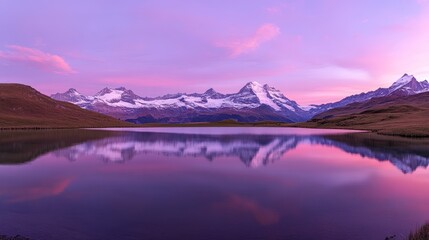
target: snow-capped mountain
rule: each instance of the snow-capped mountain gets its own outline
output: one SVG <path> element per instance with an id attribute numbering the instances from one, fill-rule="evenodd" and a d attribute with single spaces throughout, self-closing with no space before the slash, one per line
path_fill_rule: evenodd
<path id="1" fill-rule="evenodd" d="M 284 96 L 280 91 L 272 87 L 255 82 L 249 82 L 235 94 L 224 94 L 217 92 L 212 88 L 203 93 L 188 94 L 184 93 L 170 94 L 161 97 L 151 98 L 144 98 L 137 95 L 132 91 L 124 88 L 105 88 L 93 96 L 85 96 L 73 88 L 64 93 L 58 93 L 50 96 L 54 99 L 74 103 L 86 109 L 91 110 L 135 123 L 161 122 L 168 123 L 199 122 L 207 122 L 233 119 L 242 122 L 270 121 L 293 122 L 306 121 L 316 115 L 331 109 L 342 107 L 355 102 L 363 102 L 373 98 L 391 95 L 412 95 L 429 91 L 429 81 L 417 81 L 414 76 L 406 74 L 387 88 L 380 88 L 373 91 L 353 95 L 336 102 L 318 105 L 302 106 Z"/>
<path id="2" fill-rule="evenodd" d="M 395 94 L 399 95 L 408 96 L 417 94 L 429 91 L 429 83 L 427 80 L 419 82 L 418 82 L 414 76 L 405 74 L 405 75 L 393 84 L 389 89 L 389 94 Z"/>
<path id="3" fill-rule="evenodd" d="M 386 88 L 379 88 L 373 91 L 358 94 L 347 97 L 337 102 L 318 105 L 311 105 L 309 112 L 312 117 L 318 114 L 334 108 L 343 107 L 349 104 L 357 102 L 362 102 L 378 97 L 383 97 L 391 95 L 414 95 L 420 93 L 429 91 L 429 84 L 427 80 L 419 82 L 416 79 L 413 75 L 404 74 L 401 78 L 394 82 L 390 87 Z"/>
<path id="4" fill-rule="evenodd" d="M 85 96 L 81 94 L 74 89 L 71 89 L 64 93 L 59 93 L 52 95 L 52 98 L 73 103 L 87 109 L 95 111 L 121 119 L 139 123 L 152 122 L 189 122 L 218 121 L 228 119 L 234 119 L 238 121 L 249 122 L 269 120 L 291 122 L 303 121 L 309 117 L 307 113 L 294 101 L 287 98 L 278 90 L 267 85 L 263 85 L 256 82 L 250 82 L 243 87 L 238 93 L 230 94 L 222 94 L 210 89 L 203 93 L 187 94 L 183 93 L 166 95 L 161 97 L 153 98 L 144 98 L 137 95 L 130 90 L 123 88 L 105 88 L 93 96 Z"/>
<path id="5" fill-rule="evenodd" d="M 58 93 L 51 96 L 51 98 L 61 101 L 71 102 L 84 108 L 91 102 L 91 97 L 84 96 L 84 95 L 79 93 L 76 89 L 72 88 L 67 91 L 68 92 L 62 93 Z"/>

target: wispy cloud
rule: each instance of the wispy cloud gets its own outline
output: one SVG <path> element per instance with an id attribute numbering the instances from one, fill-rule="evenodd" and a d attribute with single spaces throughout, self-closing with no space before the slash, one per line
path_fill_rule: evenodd
<path id="1" fill-rule="evenodd" d="M 26 64 L 30 64 L 31 66 L 39 68 L 43 70 L 60 74 L 66 74 L 75 73 L 71 66 L 61 57 L 57 55 L 49 53 L 36 49 L 22 46 L 14 45 L 8 45 L 4 51 L 0 51 L 0 59 L 15 62 Z"/>
<path id="2" fill-rule="evenodd" d="M 268 13 L 270 15 L 278 15 L 283 13 L 283 11 L 289 8 L 290 8 L 290 3 L 286 3 L 284 2 L 282 3 L 270 6 L 265 8 L 266 13 Z"/>
<path id="3" fill-rule="evenodd" d="M 312 77 L 321 79 L 338 80 L 346 81 L 348 80 L 357 81 L 362 80 L 360 81 L 365 81 L 370 79 L 370 76 L 368 72 L 362 69 L 350 68 L 343 67 L 334 65 L 327 65 L 329 66 L 324 66 L 317 68 L 304 70 L 303 74 L 307 73 L 308 77 Z"/>
<path id="4" fill-rule="evenodd" d="M 274 38 L 280 34 L 280 30 L 279 27 L 273 24 L 264 24 L 259 27 L 253 35 L 247 38 L 236 40 L 231 41 L 224 43 L 217 44 L 218 46 L 226 48 L 230 50 L 230 57 L 236 57 L 240 55 L 248 53 L 258 48 L 261 44 L 270 40 Z"/>
<path id="5" fill-rule="evenodd" d="M 270 7 L 266 8 L 267 13 L 272 14 L 277 14 L 281 12 L 281 8 L 279 7 Z"/>

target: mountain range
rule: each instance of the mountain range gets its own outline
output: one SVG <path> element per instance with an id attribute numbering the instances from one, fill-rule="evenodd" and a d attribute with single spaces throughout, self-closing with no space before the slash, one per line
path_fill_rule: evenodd
<path id="1" fill-rule="evenodd" d="M 321 113 L 353 103 L 363 102 L 375 98 L 390 96 L 409 96 L 429 91 L 429 84 L 427 80 L 419 82 L 413 75 L 404 74 L 400 79 L 396 81 L 388 88 L 379 88 L 373 91 L 353 95 L 336 102 L 326 104 L 303 106 L 285 96 L 278 90 L 268 85 L 263 85 L 257 82 L 249 82 L 235 94 L 223 94 L 216 91 L 212 88 L 203 93 L 196 93 L 188 94 L 184 93 L 170 94 L 164 96 L 151 98 L 139 96 L 132 91 L 123 87 L 117 88 L 105 88 L 92 96 L 86 96 L 80 93 L 76 89 L 72 88 L 65 92 L 51 95 L 52 99 L 73 103 L 85 109 L 90 110 L 134 123 L 154 123 L 214 122 L 231 119 L 241 122 L 275 121 L 282 122 L 301 122 L 306 121 Z"/>

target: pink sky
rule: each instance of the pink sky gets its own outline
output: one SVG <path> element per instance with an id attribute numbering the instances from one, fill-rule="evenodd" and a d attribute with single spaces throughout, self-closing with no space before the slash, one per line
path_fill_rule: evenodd
<path id="1" fill-rule="evenodd" d="M 107 0 L 23 0 L 19 1 L 0 1 L 0 82 L 16 82 L 30 85 L 46 94 L 65 91 L 72 86 L 85 94 L 93 94 L 102 88 L 123 86 L 131 89 L 141 96 L 154 96 L 180 92 L 202 92 L 212 87 L 221 92 L 228 93 L 236 92 L 246 83 L 252 81 L 266 83 L 281 90 L 285 95 L 301 104 L 322 103 L 338 100 L 349 95 L 388 86 L 405 73 L 413 74 L 420 80 L 429 79 L 429 0 L 394 0 L 390 1 L 356 0 L 301 0 L 279 1 L 274 0 L 254 1 L 237 0 L 233 1 L 220 0 L 211 2 L 192 0 L 125 0 L 119 1 Z"/>

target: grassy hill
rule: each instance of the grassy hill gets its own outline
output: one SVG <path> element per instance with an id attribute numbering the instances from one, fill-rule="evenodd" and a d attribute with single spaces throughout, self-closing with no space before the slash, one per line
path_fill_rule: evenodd
<path id="1" fill-rule="evenodd" d="M 82 109 L 76 105 L 51 99 L 51 98 L 42 94 L 29 86 L 18 84 L 0 84 L 0 129 L 27 128 L 69 128 L 92 127 L 119 127 L 132 126 L 132 124 L 121 121 L 105 115 Z"/>
<path id="2" fill-rule="evenodd" d="M 331 128 L 340 128 L 353 129 L 370 130 L 381 134 L 406 136 L 411 137 L 429 137 L 429 93 L 422 93 L 417 95 L 407 96 L 400 96 L 400 95 L 377 98 L 372 99 L 366 102 L 350 104 L 344 107 L 329 110 L 314 117 L 311 121 L 296 125 L 306 127 Z"/>

